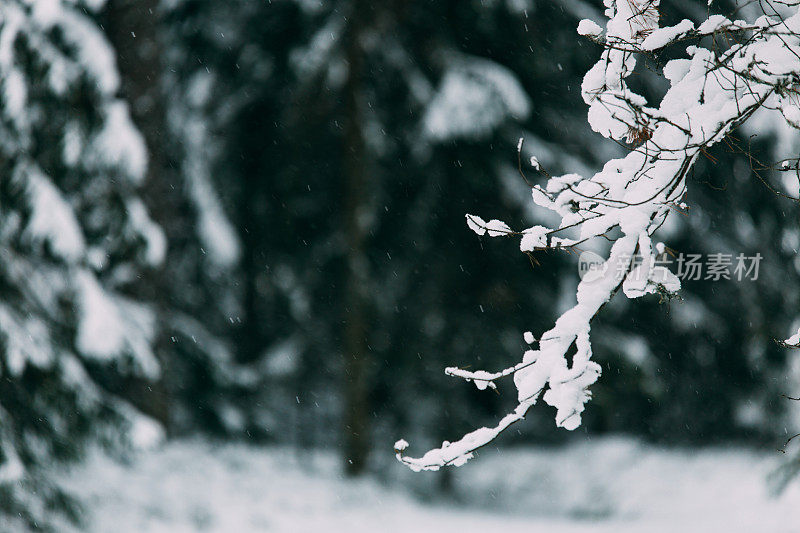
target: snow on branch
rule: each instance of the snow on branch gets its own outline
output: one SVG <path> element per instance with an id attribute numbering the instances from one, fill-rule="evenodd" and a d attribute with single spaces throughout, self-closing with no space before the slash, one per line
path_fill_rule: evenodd
<path id="1" fill-rule="evenodd" d="M 777 341 L 780 346 L 787 348 L 800 348 L 800 328 L 796 333 L 789 338 L 782 341 Z"/>
<path id="2" fill-rule="evenodd" d="M 679 280 L 665 269 L 654 266 L 658 250 L 651 237 L 682 200 L 686 190 L 686 177 L 698 155 L 722 139 L 760 107 L 778 110 L 786 118 L 800 116 L 797 94 L 800 89 L 800 16 L 797 2 L 784 2 L 778 11 L 772 9 L 752 23 L 712 15 L 697 28 L 688 20 L 668 28 L 659 27 L 659 0 L 604 0 L 608 20 L 605 31 L 586 20 L 579 25 L 579 33 L 603 45 L 601 59 L 585 74 L 581 94 L 589 107 L 588 120 L 595 132 L 630 145 L 630 151 L 625 157 L 608 161 L 600 172 L 589 178 L 573 174 L 549 178 L 545 186 L 531 185 L 533 202 L 561 215 L 559 227 L 515 230 L 498 219 L 487 222 L 475 215 L 466 215 L 468 227 L 479 235 L 519 237 L 522 252 L 574 247 L 599 236 L 613 241 L 608 257 L 595 276 L 584 277 L 578 285 L 575 305 L 559 317 L 551 329 L 541 335 L 537 348 L 526 351 L 518 365 L 496 372 L 447 369 L 445 373 L 474 382 L 479 389 L 493 388 L 497 380 L 512 375 L 518 394 L 518 406 L 494 427 L 477 429 L 455 442 L 447 442 L 417 458 L 406 456 L 407 442 L 400 440 L 394 447 L 399 460 L 415 470 L 436 470 L 443 466 L 464 464 L 478 450 L 524 416 L 540 397 L 556 410 L 556 425 L 572 431 L 579 426 L 586 402 L 591 398 L 590 386 L 600 377 L 601 367 L 591 359 L 590 321 L 620 288 L 629 299 L 653 293 L 671 293 L 681 288 Z M 663 67 L 663 75 L 671 85 L 656 108 L 649 106 L 647 100 L 627 87 L 626 79 L 635 71 L 637 55 L 654 54 L 679 41 L 722 33 L 731 38 L 727 47 L 715 42 L 706 47 L 694 44 L 686 49 L 687 58 L 672 59 Z M 578 234 L 576 238 L 566 238 L 565 230 Z"/>

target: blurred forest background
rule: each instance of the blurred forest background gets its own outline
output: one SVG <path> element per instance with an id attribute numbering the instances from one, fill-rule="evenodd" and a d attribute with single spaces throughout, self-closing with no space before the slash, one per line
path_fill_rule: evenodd
<path id="1" fill-rule="evenodd" d="M 403 435 L 421 448 L 492 422 L 515 402 L 513 391 L 485 392 L 443 374 L 444 366 L 506 367 L 521 358 L 524 331 L 539 335 L 575 299 L 576 257 L 549 253 L 529 260 L 512 240 L 484 241 L 466 228 L 465 212 L 527 225 L 551 220 L 530 201 L 529 189 L 518 171 L 517 141 L 523 136 L 522 162 L 535 155 L 548 173 L 589 173 L 625 149 L 589 131 L 580 94 L 581 77 L 599 55 L 599 47 L 575 34 L 580 18 L 601 19 L 602 2 L 585 0 L 227 0 L 4 0 L 0 5 L 0 512 L 40 526 L 56 508 L 70 514 L 70 497 L 47 474 L 55 462 L 78 458 L 91 442 L 119 451 L 157 438 L 196 435 L 287 445 L 301 450 L 336 449 L 348 474 L 377 471 L 393 457 L 391 443 Z M 659 443 L 689 445 L 735 442 L 772 449 L 781 444 L 799 409 L 780 395 L 797 393 L 800 367 L 791 352 L 774 343 L 797 328 L 800 287 L 800 232 L 796 207 L 761 183 L 744 151 L 722 143 L 695 166 L 685 214 L 675 214 L 657 237 L 679 253 L 763 255 L 758 281 L 685 281 L 680 301 L 614 299 L 594 326 L 595 356 L 605 370 L 576 434 L 555 430 L 550 409 L 543 405 L 500 444 L 554 443 L 608 433 L 633 435 Z M 734 137 L 760 159 L 770 161 L 798 152 L 800 137 L 784 125 L 754 118 Z M 706 17 L 706 1 L 663 0 L 661 12 L 668 22 Z M 663 92 L 658 76 L 643 74 L 634 81 L 642 95 Z M 770 187 L 797 195 L 799 187 L 763 172 Z M 722 13 L 733 7 L 720 0 L 714 7 Z M 529 180 L 544 180 L 528 168 Z"/>

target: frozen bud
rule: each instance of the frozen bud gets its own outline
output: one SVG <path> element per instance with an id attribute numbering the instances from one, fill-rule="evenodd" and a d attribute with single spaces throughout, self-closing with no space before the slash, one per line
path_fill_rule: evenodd
<path id="1" fill-rule="evenodd" d="M 798 329 L 798 331 L 792 336 L 784 341 L 784 344 L 791 347 L 800 347 L 800 329 Z"/>
<path id="2" fill-rule="evenodd" d="M 486 232 L 486 222 L 482 218 L 475 215 L 467 214 L 466 217 L 468 227 L 474 232 L 479 235 L 484 235 Z"/>
<path id="3" fill-rule="evenodd" d="M 577 30 L 580 35 L 588 37 L 599 37 L 602 33 L 602 28 L 598 24 L 591 20 L 587 19 L 582 19 L 578 25 L 578 29 Z"/>
<path id="4" fill-rule="evenodd" d="M 490 237 L 504 236 L 512 233 L 511 228 L 505 223 L 499 220 L 494 219 L 485 224 L 487 230 Z"/>

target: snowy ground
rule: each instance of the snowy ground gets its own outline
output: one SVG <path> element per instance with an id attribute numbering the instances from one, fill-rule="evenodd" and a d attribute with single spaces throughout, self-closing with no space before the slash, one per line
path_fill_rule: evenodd
<path id="1" fill-rule="evenodd" d="M 779 498 L 771 498 L 766 479 L 782 458 L 776 453 L 712 448 L 697 452 L 666 451 L 640 445 L 630 440 L 609 439 L 553 450 L 532 449 L 488 453 L 455 472 L 454 484 L 459 504 L 413 496 L 407 486 L 425 480 L 399 469 L 388 474 L 393 489 L 373 478 L 350 483 L 342 480 L 332 455 L 318 455 L 301 460 L 289 450 L 252 448 L 238 445 L 217 446 L 199 442 L 175 442 L 126 466 L 98 456 L 69 476 L 69 482 L 83 497 L 94 525 L 89 531 L 106 533 L 257 532 L 435 532 L 440 533 L 481 531 L 571 533 L 745 532 L 796 533 L 800 530 L 800 482 L 795 482 Z"/>

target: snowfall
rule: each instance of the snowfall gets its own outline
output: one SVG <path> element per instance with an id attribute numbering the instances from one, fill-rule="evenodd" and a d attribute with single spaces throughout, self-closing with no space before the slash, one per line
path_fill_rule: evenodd
<path id="1" fill-rule="evenodd" d="M 800 532 L 800 481 L 795 481 L 778 494 L 775 490 L 776 472 L 789 458 L 772 449 L 758 450 L 724 447 L 689 450 L 659 448 L 626 438 L 592 439 L 560 448 L 520 448 L 484 451 L 469 465 L 453 470 L 451 497 L 434 496 L 440 473 L 413 473 L 398 463 L 389 462 L 375 474 L 355 481 L 344 479 L 334 450 L 327 453 L 192 441 L 174 441 L 123 463 L 95 453 L 87 463 L 64 474 L 64 482 L 82 498 L 87 522 L 78 530 L 103 533 L 262 532 L 414 532 L 461 533 L 477 531 L 572 533 L 746 532 L 793 533 Z"/>

